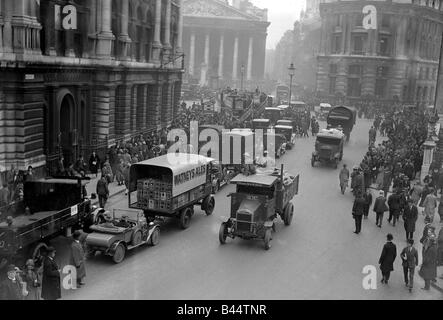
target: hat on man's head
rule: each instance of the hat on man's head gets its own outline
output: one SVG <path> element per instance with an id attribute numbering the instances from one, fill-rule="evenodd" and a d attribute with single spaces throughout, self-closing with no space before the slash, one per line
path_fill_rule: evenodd
<path id="1" fill-rule="evenodd" d="M 76 240 L 80 238 L 82 234 L 79 230 L 76 230 L 73 234 L 73 238 L 76 239 Z"/>
<path id="2" fill-rule="evenodd" d="M 380 196 L 384 196 L 384 191 L 380 191 L 379 194 Z"/>
<path id="3" fill-rule="evenodd" d="M 12 264 L 8 266 L 7 270 L 8 274 L 10 272 L 15 272 L 16 270 L 16 266 Z"/>
<path id="4" fill-rule="evenodd" d="M 48 254 L 53 253 L 56 251 L 54 247 L 51 246 L 47 248 L 46 251 Z"/>

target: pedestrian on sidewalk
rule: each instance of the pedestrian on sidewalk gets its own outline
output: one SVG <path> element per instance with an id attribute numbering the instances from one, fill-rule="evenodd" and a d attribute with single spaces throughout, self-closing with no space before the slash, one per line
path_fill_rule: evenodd
<path id="1" fill-rule="evenodd" d="M 430 290 L 431 281 L 435 281 L 437 274 L 437 245 L 435 235 L 431 234 L 429 238 L 427 245 L 425 245 L 423 252 L 423 262 L 421 267 L 420 272 L 421 277 L 425 280 L 425 286 L 422 290 Z"/>
<path id="2" fill-rule="evenodd" d="M 363 196 L 362 192 L 358 192 L 357 195 L 356 199 L 355 199 L 352 211 L 352 214 L 355 221 L 355 225 L 356 229 L 354 232 L 356 234 L 360 234 L 361 232 L 362 220 L 365 210 L 365 206 L 366 202 L 364 197 Z"/>
<path id="3" fill-rule="evenodd" d="M 384 246 L 379 260 L 380 268 L 382 272 L 383 277 L 381 282 L 385 284 L 388 284 L 390 277 L 391 272 L 394 271 L 394 262 L 396 258 L 397 254 L 397 252 L 396 245 L 392 242 L 393 240 L 393 235 L 388 233 L 387 238 L 387 242 Z"/>
<path id="4" fill-rule="evenodd" d="M 349 181 L 350 177 L 350 173 L 348 169 L 346 164 L 344 164 L 342 169 L 339 175 L 340 186 L 342 194 L 345 194 L 346 189 L 348 186 Z"/>
<path id="5" fill-rule="evenodd" d="M 105 207 L 105 205 L 109 196 L 109 192 L 108 183 L 105 175 L 102 175 L 101 179 L 97 182 L 96 191 L 97 194 L 99 199 L 99 203 L 100 207 L 104 209 Z"/>
<path id="6" fill-rule="evenodd" d="M 406 240 L 413 239 L 413 235 L 415 231 L 416 227 L 416 222 L 418 218 L 418 210 L 416 206 L 414 204 L 412 199 L 408 199 L 408 203 L 404 210 L 403 214 L 404 226 L 406 234 Z"/>
<path id="7" fill-rule="evenodd" d="M 127 195 L 129 191 L 129 187 L 130 169 L 131 165 L 128 163 L 126 164 L 125 164 L 123 172 L 124 179 L 124 183 L 126 188 L 125 195 Z"/>
<path id="8" fill-rule="evenodd" d="M 403 261 L 402 263 L 404 275 L 405 284 L 408 288 L 410 293 L 412 292 L 414 280 L 415 269 L 418 265 L 418 251 L 414 247 L 414 239 L 408 239 L 408 246 L 402 250 L 400 257 Z"/>
<path id="9" fill-rule="evenodd" d="M 371 207 L 373 201 L 373 197 L 370 189 L 366 189 L 366 192 L 364 196 L 365 202 L 364 214 L 364 218 L 365 220 L 368 219 L 370 207 Z"/>
<path id="10" fill-rule="evenodd" d="M 437 240 L 438 260 L 438 266 L 443 266 L 443 227 L 441 227 L 439 232 Z M 443 275 L 439 278 L 442 279 L 443 279 Z"/>
<path id="11" fill-rule="evenodd" d="M 416 181 L 410 192 L 410 197 L 413 201 L 414 205 L 417 206 L 420 200 L 422 192 L 423 192 L 423 187 L 421 186 L 419 181 Z"/>
<path id="12" fill-rule="evenodd" d="M 389 215 L 388 222 L 391 223 L 392 221 L 394 228 L 398 220 L 400 213 L 400 195 L 398 190 L 394 190 L 393 194 L 389 196 L 388 201 L 389 211 Z"/>
<path id="13" fill-rule="evenodd" d="M 117 168 L 116 175 L 116 179 L 119 187 L 120 186 L 124 184 L 124 177 L 123 173 L 124 169 L 124 161 L 125 160 L 121 159 L 119 164 Z"/>
<path id="14" fill-rule="evenodd" d="M 30 259 L 26 262 L 26 270 L 24 274 L 24 281 L 26 282 L 28 294 L 26 298 L 26 300 L 41 300 L 41 281 L 40 272 L 37 270 L 35 270 L 35 265 L 34 260 Z"/>
<path id="15" fill-rule="evenodd" d="M 71 245 L 71 263 L 76 269 L 77 281 L 77 285 L 80 286 L 85 285 L 84 279 L 86 276 L 86 271 L 84 257 L 85 259 L 85 253 L 82 245 L 80 241 L 82 235 L 81 231 L 76 230 L 73 235 L 73 241 Z"/>
<path id="16" fill-rule="evenodd" d="M 100 159 L 96 152 L 94 150 L 90 157 L 89 162 L 89 169 L 91 173 L 91 174 L 95 174 L 96 177 L 98 177 L 98 173 L 100 165 Z"/>
<path id="17" fill-rule="evenodd" d="M 42 293 L 42 298 L 45 300 L 57 300 L 61 298 L 60 273 L 60 269 L 55 260 L 56 250 L 52 247 L 47 248 L 47 256 L 44 261 L 43 268 Z"/>
<path id="18" fill-rule="evenodd" d="M 377 198 L 375 202 L 373 211 L 376 213 L 376 224 L 380 229 L 382 226 L 384 212 L 388 211 L 389 209 L 386 203 L 386 199 L 384 196 L 384 192 L 382 191 L 379 192 L 379 197 Z"/>
<path id="19" fill-rule="evenodd" d="M 434 189 L 432 188 L 429 190 L 430 192 L 427 196 L 423 204 L 425 217 L 429 217 L 431 223 L 433 223 L 435 215 L 435 210 L 438 204 L 438 201 L 435 193 L 436 193 Z"/>

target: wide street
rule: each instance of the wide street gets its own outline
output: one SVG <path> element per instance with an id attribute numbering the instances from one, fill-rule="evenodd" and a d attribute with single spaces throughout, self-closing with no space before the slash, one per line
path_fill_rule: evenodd
<path id="1" fill-rule="evenodd" d="M 393 233 L 398 252 L 406 245 L 402 222 L 395 228 L 389 225 L 385 219 L 382 230 L 375 226 L 375 215 L 371 209 L 370 219 L 363 222 L 363 232 L 359 235 L 354 234 L 354 222 L 351 215 L 353 198 L 349 190 L 345 196 L 341 195 L 338 184 L 338 170 L 324 166 L 311 167 L 310 157 L 314 147 L 314 138 L 298 139 L 295 150 L 289 151 L 282 159 L 286 170 L 301 175 L 299 195 L 294 198 L 295 214 L 292 226 L 287 227 L 279 220 L 270 251 L 265 251 L 262 242 L 231 240 L 224 246 L 219 245 L 218 236 L 221 215 L 229 215 L 230 203 L 226 195 L 234 190 L 234 186 L 227 186 L 216 195 L 216 210 L 212 216 L 207 217 L 197 208 L 189 230 L 181 231 L 174 219 L 162 225 L 161 243 L 156 247 L 143 247 L 128 254 L 124 262 L 116 266 L 108 256 L 97 256 L 87 261 L 87 285 L 80 289 L 62 293 L 64 299 L 187 299 L 389 299 L 442 299 L 442 293 L 433 288 L 428 292 L 422 291 L 423 281 L 417 274 L 413 293 L 409 293 L 404 286 L 400 257 L 397 258 L 389 286 L 380 284 L 381 275 L 377 264 L 387 233 Z M 351 168 L 360 162 L 367 148 L 369 121 L 359 120 L 350 142 L 346 145 L 343 162 Z M 377 290 L 365 290 L 362 285 L 363 278 L 362 269 L 368 265 L 375 265 L 378 271 Z M 127 208 L 126 197 L 122 194 L 109 201 L 109 208 Z M 420 215 L 415 238 L 417 243 L 423 228 L 423 219 Z M 421 244 L 416 247 L 421 252 Z"/>

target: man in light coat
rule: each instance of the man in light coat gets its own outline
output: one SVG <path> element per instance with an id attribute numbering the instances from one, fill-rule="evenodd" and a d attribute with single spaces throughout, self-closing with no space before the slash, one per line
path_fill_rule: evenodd
<path id="1" fill-rule="evenodd" d="M 350 173 L 348 169 L 346 164 L 344 164 L 342 169 L 339 175 L 340 186 L 342 194 L 345 194 L 346 189 L 348 186 L 349 181 L 350 177 Z"/>
<path id="2" fill-rule="evenodd" d="M 434 190 L 435 189 L 431 188 L 429 193 L 425 199 L 424 203 L 423 204 L 424 210 L 423 215 L 424 213 L 425 217 L 429 217 L 431 223 L 433 223 L 435 214 L 435 209 L 437 208 L 438 202 L 437 196 L 435 195 Z"/>

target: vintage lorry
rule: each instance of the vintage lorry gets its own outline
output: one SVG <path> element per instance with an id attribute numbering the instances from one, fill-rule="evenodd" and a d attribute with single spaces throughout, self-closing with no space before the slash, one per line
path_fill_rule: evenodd
<path id="1" fill-rule="evenodd" d="M 343 151 L 346 138 L 342 131 L 334 129 L 322 129 L 317 135 L 315 145 L 315 150 L 312 155 L 311 162 L 313 168 L 317 162 L 326 163 L 332 163 L 334 169 L 337 169 L 339 163 L 343 158 Z"/>
<path id="2" fill-rule="evenodd" d="M 13 218 L 11 226 L 3 218 L 0 224 L 0 260 L 5 259 L 9 262 L 22 267 L 27 259 L 33 259 L 38 262 L 44 254 L 51 239 L 61 235 L 69 236 L 73 231 L 82 229 L 87 232 L 93 223 L 91 200 L 87 198 L 85 187 L 89 179 L 73 178 L 49 178 L 35 181 L 24 182 L 24 199 L 15 204 L 14 209 L 6 213 Z"/>
<path id="3" fill-rule="evenodd" d="M 292 202 L 294 196 L 298 194 L 300 175 L 295 176 L 285 173 L 282 165 L 281 169 L 268 174 L 259 174 L 247 176 L 239 175 L 230 182 L 236 185 L 236 192 L 228 195 L 231 199 L 231 211 L 229 217 L 222 217 L 222 222 L 219 232 L 219 240 L 221 244 L 225 244 L 228 237 L 234 239 L 237 237 L 247 240 L 263 240 L 266 251 L 271 248 L 272 233 L 275 229 L 276 219 L 280 216 L 286 226 L 291 225 L 294 213 L 294 206 Z"/>
<path id="4" fill-rule="evenodd" d="M 336 106 L 331 109 L 327 117 L 327 121 L 328 127 L 333 128 L 341 128 L 346 136 L 346 140 L 349 141 L 351 133 L 356 123 L 357 116 L 357 112 L 355 108 L 351 107 L 343 106 Z"/>
<path id="5" fill-rule="evenodd" d="M 146 218 L 150 222 L 160 217 L 178 218 L 182 229 L 187 229 L 194 214 L 194 206 L 199 205 L 204 212 L 209 216 L 213 213 L 215 206 L 215 199 L 212 194 L 213 188 L 213 176 L 211 173 L 214 160 L 200 155 L 179 153 L 174 153 L 155 158 L 132 165 L 130 170 L 129 193 L 128 200 L 129 204 L 129 208 L 143 210 Z"/>
<path id="6" fill-rule="evenodd" d="M 274 129 L 276 134 L 280 134 L 285 136 L 286 140 L 286 148 L 287 150 L 291 150 L 295 145 L 296 141 L 296 136 L 294 133 L 293 127 L 291 126 L 280 125 L 276 125 Z"/>

